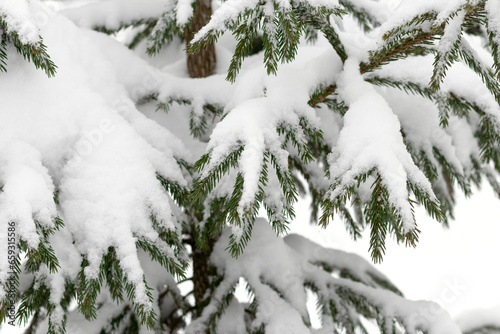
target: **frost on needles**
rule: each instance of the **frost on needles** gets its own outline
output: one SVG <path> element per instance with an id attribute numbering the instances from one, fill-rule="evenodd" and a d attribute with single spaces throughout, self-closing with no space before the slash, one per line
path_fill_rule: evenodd
<path id="1" fill-rule="evenodd" d="M 367 333 L 367 319 L 385 333 L 461 333 L 445 311 L 430 302 L 405 300 L 400 291 L 368 262 L 355 255 L 323 247 L 299 235 L 284 236 L 295 216 L 294 205 L 302 193 L 311 196 L 311 222 L 324 226 L 338 216 L 355 240 L 365 228 L 370 231 L 370 253 L 374 262 L 382 261 L 388 236 L 415 247 L 419 232 L 413 209 L 420 205 L 437 221 L 450 224 L 457 190 L 467 195 L 486 178 L 498 195 L 500 94 L 500 9 L 497 0 L 402 0 L 396 9 L 391 1 L 349 0 L 287 0 L 275 1 L 229 0 L 213 6 L 204 0 L 109 0 L 70 5 L 48 1 L 4 0 L 0 2 L 0 238 L 7 241 L 10 224 L 15 223 L 15 247 L 0 241 L 0 321 L 8 323 L 13 300 L 18 324 L 27 324 L 27 333 L 178 333 Z M 209 75 L 191 79 L 185 67 L 205 65 L 186 58 L 186 51 L 192 56 L 202 51 L 213 56 Z M 245 282 L 250 302 L 242 302 L 234 296 L 238 283 Z M 307 290 L 318 298 L 315 316 L 306 309 Z M 312 328 L 311 316 L 320 317 L 320 328 Z M 206 21 L 198 32 L 192 29 L 201 19 Z M 192 291 L 186 291 L 184 282 L 191 282 Z"/>

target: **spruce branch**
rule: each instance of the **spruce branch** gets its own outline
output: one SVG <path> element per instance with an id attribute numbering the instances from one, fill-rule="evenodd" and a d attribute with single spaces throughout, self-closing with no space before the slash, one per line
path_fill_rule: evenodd
<path id="1" fill-rule="evenodd" d="M 249 26 L 245 23 L 242 23 L 233 33 L 238 41 L 229 66 L 226 79 L 231 82 L 235 82 L 237 74 L 241 68 L 243 60 L 249 53 L 253 44 L 253 42 L 257 35 L 257 31 L 256 26 Z"/>
<path id="2" fill-rule="evenodd" d="M 347 57 L 338 35 L 328 19 L 331 14 L 340 16 L 346 13 L 341 7 L 329 8 L 322 6 L 315 7 L 303 1 L 292 3 L 290 8 L 283 6 L 279 3 L 275 3 L 273 13 L 269 13 L 264 10 L 265 3 L 260 4 L 256 8 L 244 7 L 237 13 L 223 20 L 214 15 L 209 23 L 194 39 L 187 47 L 188 53 L 195 53 L 215 42 L 226 31 L 232 31 L 238 41 L 228 72 L 227 80 L 234 82 L 239 71 L 243 60 L 248 54 L 258 30 L 262 30 L 262 35 L 264 55 L 264 63 L 268 74 L 276 74 L 278 64 L 292 61 L 295 57 L 300 39 L 311 27 L 322 31 L 339 55 L 343 61 Z"/>
<path id="3" fill-rule="evenodd" d="M 446 27 L 437 47 L 434 63 L 434 70 L 430 82 L 430 86 L 434 91 L 438 91 L 442 82 L 445 78 L 447 69 L 458 59 L 458 50 L 459 50 L 462 38 L 462 32 L 464 27 L 465 11 L 458 11 L 450 16 L 444 23 L 445 27 Z M 458 24 L 458 28 L 454 26 Z"/>
<path id="4" fill-rule="evenodd" d="M 343 63 L 347 59 L 347 55 L 344 47 L 341 42 L 338 34 L 333 26 L 330 22 L 328 16 L 322 15 L 321 11 L 316 11 L 312 10 L 309 6 L 301 5 L 297 7 L 298 17 L 302 23 L 315 29 L 322 32 L 324 36 L 332 46 L 335 51 L 342 61 Z M 340 16 L 345 13 L 339 10 L 335 15 Z"/>
<path id="5" fill-rule="evenodd" d="M 377 17 L 364 8 L 361 8 L 355 1 L 349 0 L 340 0 L 339 2 L 346 10 L 349 13 L 354 17 L 365 32 L 369 32 L 375 27 L 381 26 L 381 23 Z"/>
<path id="6" fill-rule="evenodd" d="M 6 63 L 7 57 L 6 52 L 8 44 L 12 44 L 20 55 L 26 60 L 33 63 L 37 69 L 42 69 L 49 78 L 55 75 L 57 67 L 50 58 L 47 52 L 47 48 L 44 44 L 41 35 L 35 44 L 23 43 L 17 31 L 9 29 L 6 20 L 7 19 L 5 14 L 0 13 L 0 72 L 7 72 Z"/>
<path id="7" fill-rule="evenodd" d="M 498 122 L 494 116 L 488 114 L 484 114 L 481 118 L 479 126 L 479 131 L 478 135 L 479 139 L 479 144 L 481 160 L 484 162 L 488 162 L 493 161 L 497 167 L 498 166 L 499 156 L 498 148 L 500 144 L 500 135 L 498 131 L 499 127 Z"/>
<path id="8" fill-rule="evenodd" d="M 184 31 L 182 28 L 178 27 L 175 18 L 175 13 L 174 8 L 172 3 L 170 3 L 157 21 L 151 31 L 148 42 L 147 54 L 151 56 L 158 54 L 164 45 L 172 41 L 174 37 L 179 36 L 183 36 Z"/>
<path id="9" fill-rule="evenodd" d="M 171 180 L 165 177 L 158 173 L 157 172 L 156 176 L 158 180 L 162 185 L 166 191 L 170 194 L 172 198 L 177 204 L 181 206 L 185 206 L 188 199 L 188 195 L 189 191 L 186 187 L 182 186 L 176 181 Z"/>
<path id="10" fill-rule="evenodd" d="M 460 47 L 458 53 L 459 55 L 468 66 L 481 77 L 482 81 L 495 99 L 498 104 L 500 104 L 500 85 L 492 70 L 483 65 L 478 58 L 476 53 L 468 43 L 467 41 L 461 39 Z"/>
<path id="11" fill-rule="evenodd" d="M 370 52 L 370 63 L 360 65 L 361 73 L 369 72 L 390 61 L 398 59 L 404 58 L 416 48 L 422 46 L 427 47 L 432 44 L 434 40 L 444 35 L 449 21 L 463 11 L 463 27 L 467 27 L 472 23 L 480 21 L 484 11 L 484 1 L 479 1 L 475 6 L 471 6 L 467 3 L 454 12 L 443 22 L 441 21 L 437 22 L 437 17 L 438 13 L 432 11 L 420 14 L 400 25 L 386 32 L 383 37 L 385 43 L 377 50 Z M 440 56 L 447 65 L 454 60 L 454 56 L 457 49 L 457 45 L 461 42 L 461 29 L 460 33 L 452 44 L 451 50 L 444 55 Z M 442 79 L 443 74 L 437 75 L 433 81 L 437 85 L 437 80 Z M 431 29 L 425 28 L 425 24 L 431 24 Z M 437 60 L 438 64 L 441 61 Z"/>
<path id="12" fill-rule="evenodd" d="M 128 315 L 130 316 L 131 307 L 127 303 L 123 308 L 121 312 L 114 316 L 106 326 L 102 328 L 99 334 L 112 334 L 116 332 L 122 325 L 126 319 L 127 314 Z"/>
<path id="13" fill-rule="evenodd" d="M 287 229 L 287 224 L 294 216 L 293 204 L 297 199 L 297 191 L 292 174 L 289 170 L 283 170 L 274 154 L 267 150 L 262 157 L 262 167 L 259 173 L 258 188 L 252 200 L 243 207 L 241 203 L 245 180 L 241 172 L 237 172 L 232 193 L 229 197 L 216 200 L 212 200 L 212 208 L 218 213 L 208 222 L 211 234 L 220 233 L 226 222 L 234 228 L 228 248 L 233 256 L 237 257 L 242 253 L 251 236 L 253 223 L 262 204 L 270 217 L 270 222 L 277 234 L 284 233 Z M 229 167 L 238 168 L 238 160 L 245 147 L 242 146 L 230 154 L 224 161 L 209 172 L 205 171 L 206 176 L 200 178 L 195 181 L 191 195 L 193 200 L 203 200 L 215 186 L 223 175 L 229 172 Z M 280 184 L 284 202 L 283 207 L 278 210 L 265 196 L 266 189 L 268 182 L 268 165 L 272 167 Z M 202 171 L 204 165 L 209 164 L 209 154 L 198 161 L 195 167 Z M 289 134 L 290 138 L 295 138 L 294 134 Z M 309 156 L 305 154 L 304 159 Z"/>
<path id="14" fill-rule="evenodd" d="M 468 116 L 471 111 L 481 116 L 487 112 L 480 106 L 466 97 L 459 94 L 453 91 L 445 91 L 441 90 L 437 92 L 429 86 L 408 80 L 403 81 L 389 77 L 382 76 L 375 73 L 367 76 L 365 80 L 374 85 L 385 87 L 392 87 L 413 95 L 419 95 L 432 101 L 438 106 L 440 113 L 441 126 L 445 128 L 448 124 L 448 119 L 451 112 L 460 118 Z"/>
<path id="15" fill-rule="evenodd" d="M 488 43 L 491 49 L 491 53 L 493 58 L 493 67 L 495 71 L 496 76 L 500 81 L 500 48 L 499 43 L 500 37 L 497 33 L 492 30 L 491 29 L 489 21 L 487 21 L 487 31 Z"/>
<path id="16" fill-rule="evenodd" d="M 431 45 L 436 38 L 435 33 L 431 32 L 426 32 L 421 30 L 414 34 L 414 36 L 407 37 L 387 43 L 381 48 L 375 51 L 370 51 L 370 63 L 360 63 L 360 73 L 364 74 L 365 73 L 370 72 L 392 61 L 405 58 L 417 47 L 426 46 Z"/>
<path id="17" fill-rule="evenodd" d="M 35 310 L 39 310 L 43 307 L 48 308 L 48 298 L 50 292 L 44 283 L 33 279 L 32 283 L 28 288 L 23 294 L 16 317 L 19 323 L 23 325 L 28 323 L 31 314 L 35 312 Z"/>
<path id="18" fill-rule="evenodd" d="M 192 191 L 190 196 L 192 201 L 198 201 L 202 200 L 211 192 L 212 192 L 216 185 L 224 175 L 228 173 L 231 167 L 235 168 L 243 150 L 243 146 L 240 147 L 227 155 L 223 161 L 214 168 L 210 170 L 204 178 L 198 178 L 194 183 L 192 187 Z M 203 172 L 210 162 L 210 154 L 205 154 L 195 163 L 194 168 L 198 173 Z"/>
<path id="19" fill-rule="evenodd" d="M 134 284 L 128 281 L 127 276 L 121 267 L 119 261 L 114 253 L 114 248 L 110 246 L 107 256 L 103 257 L 97 278 L 87 278 L 84 271 L 88 265 L 88 261 L 84 258 L 82 262 L 82 268 L 78 275 L 77 286 L 77 300 L 79 312 L 88 320 L 94 320 L 97 316 L 97 305 L 96 300 L 105 281 L 110 288 L 110 292 L 114 301 L 122 301 L 126 297 L 132 304 L 134 318 L 137 317 L 138 325 L 144 325 L 152 330 L 157 321 L 157 316 L 153 308 L 149 306 L 135 301 L 136 293 L 136 288 Z M 143 283 L 146 289 L 145 293 L 149 303 L 153 302 L 152 290 L 147 284 L 143 276 Z"/>
<path id="20" fill-rule="evenodd" d="M 311 107 L 314 107 L 323 102 L 332 94 L 335 93 L 336 89 L 337 89 L 336 85 L 329 85 L 325 87 L 319 87 L 312 95 L 308 103 Z"/>
<path id="21" fill-rule="evenodd" d="M 2 38 L 1 40 L 0 38 L 0 72 L 6 72 L 7 70 L 6 66 L 7 56 L 7 43 L 6 39 Z"/>
<path id="22" fill-rule="evenodd" d="M 157 20 L 150 20 L 147 22 L 145 22 L 137 27 L 140 29 L 135 35 L 133 39 L 129 42 L 127 46 L 131 49 L 135 49 L 143 40 L 147 39 L 151 35 L 153 30 L 157 23 Z"/>
<path id="23" fill-rule="evenodd" d="M 138 43 L 143 38 L 148 34 L 157 23 L 157 19 L 153 18 L 143 19 L 128 21 L 124 21 L 120 22 L 112 28 L 105 26 L 101 26 L 97 25 L 92 27 L 93 30 L 109 35 L 115 34 L 120 31 L 124 29 L 131 28 L 137 28 L 142 29 L 138 33 L 133 39 L 134 43 Z M 143 37 L 137 37 L 141 35 L 145 36 Z"/>
<path id="24" fill-rule="evenodd" d="M 406 244 L 414 247 L 418 239 L 419 230 L 415 227 L 410 229 L 405 227 L 399 211 L 391 202 L 389 198 L 389 191 L 383 183 L 382 177 L 378 173 L 371 185 L 371 196 L 369 201 L 363 205 L 363 213 L 367 224 L 371 227 L 370 244 L 370 249 L 372 258 L 375 263 L 381 262 L 385 251 L 385 241 L 389 231 L 396 236 L 398 241 L 404 241 Z M 329 221 L 335 214 L 344 215 L 345 206 L 348 201 L 355 196 L 356 189 L 363 183 L 367 182 L 368 178 L 374 172 L 373 170 L 367 173 L 359 175 L 355 177 L 357 184 L 353 184 L 340 189 L 341 185 L 340 180 L 334 180 L 322 204 L 322 209 L 323 213 L 319 220 L 319 224 L 325 227 L 328 225 Z M 417 185 L 408 180 L 407 185 L 410 194 L 414 194 L 415 200 L 409 198 L 407 199 L 413 209 L 413 204 L 420 204 L 424 206 L 429 215 L 438 221 L 443 221 L 445 217 L 437 200 L 432 198 L 428 193 Z M 330 197 L 330 193 L 336 191 L 335 199 Z"/>

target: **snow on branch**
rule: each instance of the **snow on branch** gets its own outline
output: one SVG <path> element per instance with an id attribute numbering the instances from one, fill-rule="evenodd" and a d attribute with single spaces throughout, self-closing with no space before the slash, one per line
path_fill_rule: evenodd
<path id="1" fill-rule="evenodd" d="M 496 307 L 491 309 L 481 309 L 470 311 L 458 317 L 457 322 L 460 328 L 464 334 L 483 334 L 481 333 L 495 334 L 500 333 L 500 307 Z"/>
<path id="2" fill-rule="evenodd" d="M 396 234 L 404 237 L 411 244 L 415 244 L 417 232 L 413 210 L 413 201 L 410 197 L 409 189 L 413 191 L 417 201 L 425 205 L 429 213 L 438 219 L 442 219 L 442 214 L 430 183 L 424 174 L 414 163 L 404 144 L 400 131 L 400 122 L 385 100 L 370 84 L 363 80 L 359 72 L 359 63 L 352 60 L 348 60 L 338 82 L 339 94 L 347 103 L 349 109 L 344 117 L 344 126 L 340 133 L 336 146 L 329 158 L 329 174 L 332 184 L 323 204 L 323 214 L 319 223 L 326 225 L 331 216 L 351 197 L 354 190 L 373 172 L 375 180 L 372 185 L 372 196 L 370 204 L 365 211 L 366 218 L 372 229 L 371 246 L 374 261 L 380 261 L 384 252 L 384 241 L 387 231 L 386 222 L 392 215 L 398 223 L 394 227 Z"/>
<path id="3" fill-rule="evenodd" d="M 2 19 L 2 27 L 6 33 L 12 34 L 16 33 L 20 42 L 23 44 L 29 44 L 33 45 L 40 42 L 40 38 L 36 24 L 27 1 L 23 0 L 19 1 L 7 0 L 0 3 L 0 16 Z"/>
<path id="4" fill-rule="evenodd" d="M 357 329 L 366 332 L 361 317 L 375 321 L 384 334 L 402 327 L 409 333 L 420 331 L 431 334 L 460 333 L 459 329 L 446 312 L 437 305 L 431 302 L 405 300 L 389 280 L 365 260 L 355 255 L 324 248 L 307 239 L 297 235 L 290 235 L 284 239 L 277 237 L 264 219 L 256 219 L 253 236 L 244 253 L 236 260 L 224 250 L 232 232 L 226 230 L 215 246 L 211 259 L 217 270 L 219 277 L 211 293 L 212 297 L 200 317 L 193 321 L 187 329 L 187 333 L 196 333 L 203 331 L 222 333 L 233 333 L 245 326 L 248 331 L 260 330 L 269 333 L 313 333 L 306 305 L 307 300 L 306 289 L 311 289 L 318 299 L 318 310 L 321 320 L 321 332 L 332 332 L 345 330 L 354 333 Z M 246 280 L 251 303 L 245 304 L 236 301 L 233 295 L 235 287 L 241 278 Z M 226 312 L 238 318 L 224 319 Z"/>
<path id="5" fill-rule="evenodd" d="M 345 59 L 345 51 L 333 26 L 328 23 L 330 15 L 340 16 L 345 13 L 336 1 L 266 1 L 262 2 L 251 0 L 241 1 L 231 0 L 224 3 L 216 10 L 208 24 L 201 29 L 190 43 L 189 52 L 196 52 L 210 43 L 214 43 L 225 31 L 232 31 L 238 42 L 228 71 L 227 79 L 233 83 L 236 79 L 237 74 L 240 70 L 243 59 L 247 56 L 253 40 L 257 37 L 258 31 L 262 31 L 264 54 L 264 62 L 268 74 L 277 74 L 278 63 L 290 62 L 296 55 L 301 35 L 305 33 L 307 27 L 316 28 L 323 32 L 335 47 L 341 59 Z"/>
<path id="6" fill-rule="evenodd" d="M 19 54 L 20 54 L 27 60 L 33 62 L 36 68 L 40 68 L 44 70 L 48 77 L 55 76 L 57 66 L 53 62 L 47 52 L 47 49 L 39 32 L 39 27 L 35 16 L 46 15 L 49 11 L 41 5 L 31 5 L 25 0 L 8 0 L 0 2 L 0 32 L 2 35 L 0 42 L 0 72 L 7 72 L 7 50 L 8 45 L 13 45 Z"/>
<path id="7" fill-rule="evenodd" d="M 155 56 L 168 42 L 192 29 L 193 0 L 101 1 L 62 11 L 72 22 L 49 10 L 42 10 L 51 19 L 25 32 L 19 22 L 30 24 L 44 6 L 38 2 L 4 0 L 0 6 L 0 69 L 2 100 L 0 141 L 11 144 L 0 148 L 0 225 L 16 229 L 14 260 L 0 259 L 0 302 L 6 306 L 7 284 L 22 282 L 18 317 L 35 326 L 46 317 L 39 310 L 47 309 L 47 332 L 63 332 L 66 323 L 95 320 L 95 331 L 109 332 L 143 325 L 173 331 L 231 333 L 237 332 L 314 333 L 306 305 L 308 292 L 316 297 L 323 332 L 362 332 L 367 319 L 375 321 L 382 332 L 460 333 L 447 314 L 433 303 L 404 301 L 398 289 L 368 262 L 355 255 L 323 248 L 299 236 L 276 237 L 287 230 L 299 194 L 311 194 L 313 221 L 326 225 L 334 215 L 342 218 L 354 239 L 370 228 L 370 250 L 374 261 L 381 261 L 387 236 L 392 233 L 399 241 L 415 246 L 419 232 L 414 217 L 414 205 L 423 205 L 436 220 L 452 219 L 457 188 L 467 195 L 486 178 L 500 194 L 497 178 L 500 169 L 499 22 L 497 0 L 406 0 L 388 17 L 387 1 L 352 0 L 266 1 L 224 1 L 188 48 L 190 53 L 217 41 L 217 73 L 204 79 L 187 79 L 180 39 L 150 64 L 109 36 L 76 27 L 73 22 L 111 34 L 120 31 L 121 37 L 133 37 L 130 47 L 149 37 L 148 53 Z M 189 257 L 198 261 L 215 244 L 210 263 L 190 278 L 183 278 Z M 194 288 L 195 304 L 176 287 L 183 279 L 199 283 L 200 276 L 206 286 Z M 234 288 L 243 279 L 251 296 L 248 304 L 234 299 Z M 6 62 L 22 55 L 52 76 L 58 64 L 58 75 L 51 79 L 22 61 Z M 490 52 L 469 35 L 472 31 L 485 41 Z M 265 208 L 269 222 L 257 218 L 260 208 Z M 10 254 L 9 245 L 1 244 L 0 254 Z M 75 313 L 69 310 L 72 299 L 79 305 Z M 154 113 L 154 100 L 164 113 Z M 0 320 L 6 317 L 5 307 L 0 312 Z M 28 257 L 22 269 L 20 258 Z"/>
<path id="8" fill-rule="evenodd" d="M 64 298 L 67 289 L 77 298 L 80 312 L 88 319 L 95 319 L 97 294 L 105 283 L 116 288 L 114 297 L 128 295 L 140 323 L 154 326 L 155 316 L 152 294 L 145 280 L 138 253 L 140 247 L 174 275 L 183 275 L 186 260 L 180 238 L 181 231 L 175 215 L 176 200 L 186 196 L 186 182 L 177 160 L 176 152 L 183 151 L 175 137 L 139 112 L 123 87 L 117 81 L 114 68 L 92 41 L 92 35 L 84 33 L 63 17 L 56 13 L 40 31 L 60 69 L 58 75 L 50 80 L 21 62 L 17 70 L 2 75 L 0 90 L 13 92 L 2 96 L 2 110 L 16 111 L 1 113 L 2 139 L 13 145 L 2 146 L 0 170 L 0 200 L 1 224 L 14 223 L 16 228 L 16 240 L 21 246 L 16 255 L 25 252 L 29 259 L 24 268 L 34 274 L 33 289 L 24 291 L 20 308 L 21 315 L 27 320 L 40 305 L 33 305 L 34 288 L 40 296 L 54 296 L 47 301 L 52 326 L 63 326 Z M 0 296 L 3 301 L 10 272 L 6 246 L 2 242 L 0 265 Z M 2 228 L 0 235 L 6 240 L 7 230 Z M 21 268 L 17 268 L 14 279 L 18 279 Z M 73 50 L 75 56 L 68 57 L 68 49 Z"/>
<path id="9" fill-rule="evenodd" d="M 159 12 L 160 14 L 169 2 L 168 0 L 107 0 L 88 3 L 81 5 L 62 9 L 61 14 L 67 17 L 80 27 L 95 29 L 108 32 L 113 32 L 132 24 L 137 25 L 152 20 L 156 21 Z"/>
<path id="10" fill-rule="evenodd" d="M 298 159 L 306 164 L 312 160 L 312 156 L 309 143 L 321 140 L 320 121 L 313 108 L 308 105 L 311 91 L 322 82 L 327 80 L 328 74 L 336 70 L 340 63 L 333 62 L 329 67 L 323 65 L 323 58 L 333 54 L 329 52 L 318 56 L 313 50 L 299 57 L 303 60 L 295 65 L 282 66 L 279 77 L 268 77 L 260 66 L 248 72 L 237 81 L 233 97 L 227 104 L 228 111 L 214 129 L 211 135 L 206 154 L 194 165 L 200 171 L 200 177 L 193 187 L 193 198 L 202 199 L 215 190 L 217 185 L 234 169 L 233 184 L 228 191 L 221 191 L 220 197 L 226 197 L 228 207 L 220 218 L 226 218 L 230 225 L 234 226 L 234 238 L 231 243 L 232 254 L 239 254 L 249 238 L 252 224 L 261 203 L 266 208 L 271 223 L 277 232 L 284 232 L 289 219 L 294 216 L 292 204 L 297 200 L 297 190 L 289 165 L 289 151 L 295 150 Z M 260 91 L 254 88 L 247 90 L 250 77 L 261 83 Z M 224 226 L 224 219 L 219 224 Z M 292 97 L 289 92 L 295 92 Z"/>
<path id="11" fill-rule="evenodd" d="M 500 57 L 499 53 L 500 39 L 500 6 L 497 1 L 490 0 L 486 2 L 485 7 L 487 18 L 487 25 L 488 41 L 492 51 L 492 55 L 494 60 L 494 66 L 496 73 L 497 77 L 500 78 Z"/>
<path id="12" fill-rule="evenodd" d="M 447 20 L 445 30 L 439 41 L 436 52 L 436 56 L 434 64 L 434 72 L 431 81 L 431 89 L 438 90 L 441 83 L 445 76 L 447 69 L 457 57 L 457 51 L 460 45 L 462 32 L 462 28 L 464 21 L 466 12 L 464 10 L 460 10 Z"/>

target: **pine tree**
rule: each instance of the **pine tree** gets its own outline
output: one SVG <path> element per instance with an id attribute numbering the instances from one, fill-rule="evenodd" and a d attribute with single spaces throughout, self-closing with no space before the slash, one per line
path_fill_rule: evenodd
<path id="1" fill-rule="evenodd" d="M 382 333 L 461 333 L 445 311 L 430 302 L 411 302 L 374 266 L 356 255 L 323 247 L 299 235 L 286 235 L 294 215 L 294 205 L 302 193 L 311 195 L 311 222 L 323 226 L 339 216 L 354 240 L 369 229 L 371 258 L 377 263 L 383 260 L 386 239 L 391 236 L 411 247 L 417 245 L 419 232 L 413 209 L 421 205 L 438 223 L 451 224 L 457 190 L 467 195 L 485 179 L 498 194 L 500 123 L 500 6 L 496 0 L 404 1 L 395 9 L 390 1 L 348 0 L 227 0 L 212 8 L 210 1 L 158 0 L 98 1 L 76 6 L 44 1 L 4 0 L 0 3 L 0 118 L 0 238 L 0 277 L 0 322 L 26 324 L 28 333 L 368 333 L 367 320 L 376 324 Z M 317 296 L 321 329 L 312 329 L 306 290 Z M 234 297 L 236 286 L 244 281 L 250 300 L 247 304 Z"/>

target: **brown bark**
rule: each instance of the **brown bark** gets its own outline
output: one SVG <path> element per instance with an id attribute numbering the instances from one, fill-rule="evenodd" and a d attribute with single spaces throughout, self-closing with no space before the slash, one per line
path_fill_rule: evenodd
<path id="1" fill-rule="evenodd" d="M 213 266 L 211 266 L 209 262 L 209 258 L 211 254 L 215 240 L 209 238 L 209 245 L 208 249 L 193 249 L 193 293 L 195 300 L 196 306 L 195 317 L 199 316 L 205 305 L 204 306 L 203 302 L 206 292 L 209 288 L 211 284 L 211 278 L 215 274 Z"/>
<path id="2" fill-rule="evenodd" d="M 211 43 L 205 47 L 201 48 L 199 52 L 187 55 L 187 66 L 190 77 L 195 78 L 201 78 L 210 76 L 214 71 L 216 63 L 216 57 L 215 46 Z M 197 32 L 209 21 L 212 14 L 211 0 L 198 0 L 194 10 L 192 21 L 190 27 L 186 30 L 185 35 L 187 45 L 193 38 L 196 32 Z"/>
<path id="3" fill-rule="evenodd" d="M 204 306 L 202 302 L 206 293 L 210 286 L 211 278 L 214 274 L 214 268 L 210 266 L 209 259 L 215 240 L 209 239 L 207 249 L 198 249 L 194 241 L 192 245 L 193 249 L 193 293 L 196 305 L 195 317 L 200 315 Z M 201 48 L 199 52 L 187 55 L 187 67 L 190 77 L 195 78 L 201 78 L 210 76 L 214 71 L 216 63 L 216 54 L 214 44 L 210 44 L 205 48 Z M 190 26 L 185 33 L 185 38 L 187 45 L 192 40 L 195 34 L 209 21 L 212 14 L 211 0 L 198 0 L 194 10 L 192 21 Z"/>

